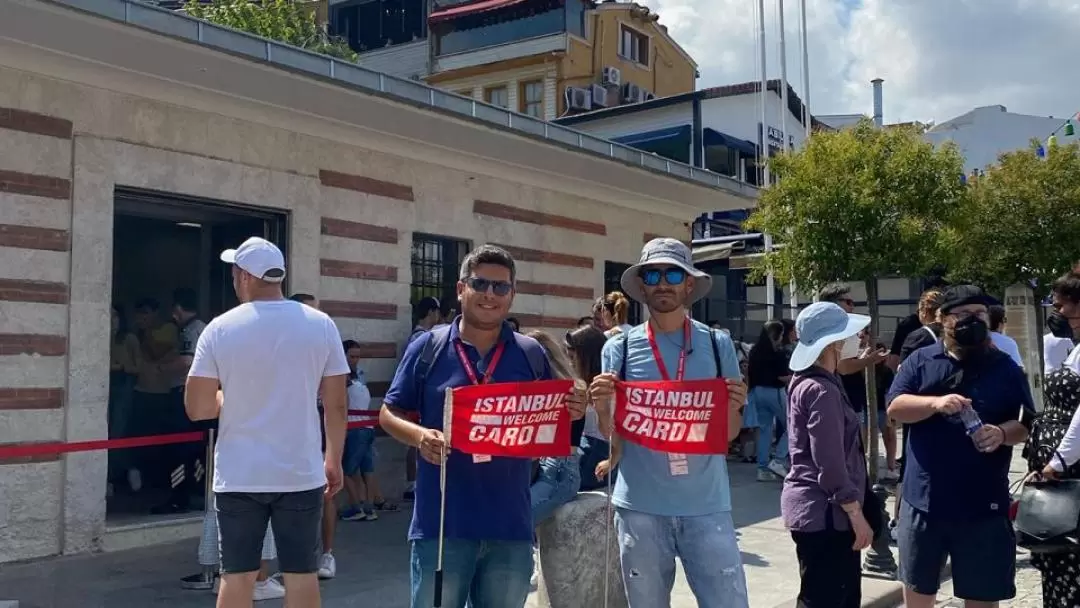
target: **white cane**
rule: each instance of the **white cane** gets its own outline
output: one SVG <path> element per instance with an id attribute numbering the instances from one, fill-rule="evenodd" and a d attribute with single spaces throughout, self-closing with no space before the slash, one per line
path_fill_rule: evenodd
<path id="1" fill-rule="evenodd" d="M 440 608 L 442 604 L 443 570 L 443 563 L 445 528 L 446 492 L 446 473 L 447 463 L 445 446 L 445 442 L 441 454 L 442 463 L 440 467 L 440 498 L 439 525 L 437 555 L 437 563 L 434 581 L 434 608 Z"/>
<path id="2" fill-rule="evenodd" d="M 613 526 L 612 499 L 612 477 L 614 473 L 613 452 L 613 443 L 615 438 L 614 423 L 614 396 L 609 404 L 612 432 L 608 442 L 609 446 L 608 457 L 608 471 L 606 477 L 606 496 L 605 519 L 605 561 L 603 591 L 604 602 L 602 607 L 609 608 L 610 569 L 611 559 L 611 548 L 610 544 L 611 530 Z"/>
<path id="3" fill-rule="evenodd" d="M 443 422 L 443 443 L 440 454 L 440 492 L 439 525 L 437 548 L 437 562 L 434 577 L 434 595 L 433 608 L 441 608 L 442 604 L 443 574 L 443 565 L 445 530 L 446 495 L 447 459 L 447 444 L 451 435 L 452 414 L 453 402 L 452 390 L 445 390 Z"/>

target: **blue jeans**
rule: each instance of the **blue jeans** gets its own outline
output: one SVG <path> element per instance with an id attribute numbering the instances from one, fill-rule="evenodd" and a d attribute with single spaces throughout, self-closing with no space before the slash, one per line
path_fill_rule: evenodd
<path id="1" fill-rule="evenodd" d="M 581 484 L 580 456 L 576 449 L 571 456 L 564 458 L 544 458 L 540 460 L 540 469 L 538 478 L 530 488 L 534 527 L 552 515 L 558 507 L 573 500 L 576 496 Z"/>
<path id="2" fill-rule="evenodd" d="M 698 608 L 749 608 L 748 593 L 733 521 L 729 512 L 693 517 L 671 517 L 654 515 L 617 508 L 615 518 L 622 572 L 629 608 L 669 608 L 676 570 L 675 557 L 682 561 L 688 583 L 697 601 Z"/>
<path id="3" fill-rule="evenodd" d="M 352 476 L 358 474 L 369 474 L 374 472 L 374 460 L 376 455 L 373 443 L 375 439 L 375 428 L 355 428 L 347 430 L 343 453 L 343 471 L 345 475 Z"/>
<path id="4" fill-rule="evenodd" d="M 442 608 L 465 608 L 467 600 L 472 608 L 523 608 L 530 592 L 530 578 L 533 571 L 533 547 L 531 542 L 509 541 L 479 541 L 446 539 L 444 543 Z M 437 564 L 438 539 L 426 539 L 412 542 L 411 553 L 411 608 L 432 608 L 434 599 L 434 576 Z"/>
<path id="5" fill-rule="evenodd" d="M 610 445 L 607 441 L 583 435 L 580 444 L 583 453 L 580 459 L 580 486 L 579 491 L 586 491 L 595 490 L 606 487 L 608 483 L 607 479 L 603 480 L 597 479 L 595 475 L 596 466 L 602 461 L 609 458 Z M 613 485 L 618 466 L 610 472 L 611 478 L 611 484 Z"/>
<path id="6" fill-rule="evenodd" d="M 760 431 L 757 442 L 757 464 L 760 469 L 767 469 L 770 459 L 770 450 L 776 422 L 781 419 L 786 425 L 787 399 L 786 390 L 782 388 L 762 387 L 756 387 L 751 391 L 752 400 L 757 412 Z M 782 460 L 787 458 L 789 449 L 787 430 L 778 439 L 776 450 L 776 459 Z"/>

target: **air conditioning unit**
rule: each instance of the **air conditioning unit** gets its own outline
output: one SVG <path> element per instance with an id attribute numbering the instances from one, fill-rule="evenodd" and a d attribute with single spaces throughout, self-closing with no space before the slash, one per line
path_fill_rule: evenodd
<path id="1" fill-rule="evenodd" d="M 622 86 L 622 101 L 629 104 L 642 102 L 643 98 L 643 90 L 640 86 L 633 83 L 627 83 Z"/>
<path id="2" fill-rule="evenodd" d="M 600 108 L 604 108 L 608 107 L 608 91 L 604 86 L 597 84 L 590 85 L 591 95 L 591 103 L 592 107 Z"/>
<path id="3" fill-rule="evenodd" d="M 643 94 L 643 101 L 650 101 L 656 99 L 657 96 L 653 93 L 653 92 L 645 90 Z"/>
<path id="4" fill-rule="evenodd" d="M 592 109 L 592 95 L 589 89 L 577 87 L 567 87 L 565 90 L 565 97 L 566 105 L 569 110 L 588 111 Z"/>
<path id="5" fill-rule="evenodd" d="M 621 72 L 619 68 L 611 66 L 607 66 L 602 69 L 602 85 L 605 86 L 619 87 L 622 83 L 621 78 Z"/>

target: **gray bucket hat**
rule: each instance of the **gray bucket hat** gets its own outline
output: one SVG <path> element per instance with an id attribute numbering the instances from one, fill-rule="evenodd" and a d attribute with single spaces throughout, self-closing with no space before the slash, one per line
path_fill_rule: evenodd
<path id="1" fill-rule="evenodd" d="M 686 303 L 688 305 L 698 301 L 710 291 L 712 284 L 712 276 L 695 268 L 692 262 L 691 250 L 684 242 L 671 238 L 655 238 L 644 245 L 639 262 L 629 268 L 622 274 L 620 284 L 624 293 L 634 300 L 641 302 L 646 301 L 638 274 L 643 267 L 654 266 L 677 266 L 695 279 L 694 289 Z"/>

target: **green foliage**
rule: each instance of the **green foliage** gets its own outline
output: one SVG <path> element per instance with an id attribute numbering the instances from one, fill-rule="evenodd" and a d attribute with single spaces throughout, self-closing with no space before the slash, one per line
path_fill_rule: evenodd
<path id="1" fill-rule="evenodd" d="M 317 19 L 314 3 L 303 3 L 290 0 L 211 0 L 207 2 L 188 0 L 183 9 L 190 16 L 319 53 L 354 62 L 358 56 L 343 39 L 329 35 Z"/>
<path id="2" fill-rule="evenodd" d="M 774 158 L 769 164 L 779 183 L 762 190 L 760 200 L 746 227 L 771 234 L 780 245 L 774 252 L 763 257 L 754 270 L 758 278 L 770 269 L 781 283 L 794 279 L 802 290 L 813 290 L 830 281 L 864 281 L 883 276 L 920 276 L 942 261 L 942 235 L 961 209 L 966 189 L 962 181 L 963 160 L 953 145 L 936 148 L 922 138 L 916 128 L 876 129 L 871 121 L 865 119 L 852 129 L 814 134 L 802 150 Z"/>
<path id="3" fill-rule="evenodd" d="M 1036 156 L 1037 143 L 1033 142 L 1031 148 L 1003 154 L 996 165 L 977 178 L 972 178 L 962 213 L 957 216 L 955 224 L 945 235 L 950 257 L 948 262 L 951 279 L 975 282 L 998 292 L 1009 285 L 1034 279 L 1043 287 L 1068 270 L 1080 259 L 1080 164 L 1080 144 L 1048 146 L 1045 159 Z"/>

